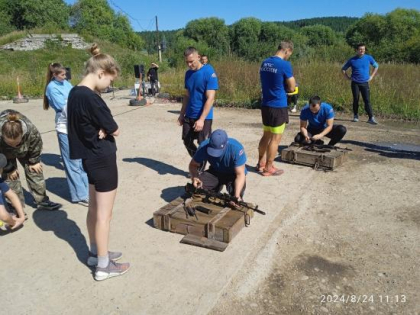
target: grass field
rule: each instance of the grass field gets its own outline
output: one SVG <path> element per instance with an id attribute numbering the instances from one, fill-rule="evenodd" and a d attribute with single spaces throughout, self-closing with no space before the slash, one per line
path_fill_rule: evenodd
<path id="1" fill-rule="evenodd" d="M 26 52 L 10 51 L 0 51 L 0 98 L 13 98 L 17 92 L 16 78 L 20 80 L 23 94 L 33 97 L 41 97 L 44 91 L 46 70 L 49 63 L 59 62 L 72 69 L 72 83 L 76 84 L 81 80 L 83 73 L 83 64 L 90 56 L 89 52 L 60 46 L 51 42 L 46 49 Z M 371 83 L 371 99 L 375 115 L 393 118 L 420 121 L 420 65 L 406 64 L 380 64 L 378 74 Z M 292 60 L 295 78 L 299 84 L 300 96 L 299 102 L 303 104 L 311 95 L 319 95 L 322 100 L 332 104 L 337 111 L 351 112 L 352 102 L 350 83 L 344 79 L 341 73 L 341 64 L 330 62 L 313 61 L 315 62 Z M 212 63 L 218 74 L 220 89 L 217 95 L 217 105 L 250 108 L 258 107 L 260 103 L 259 63 L 251 63 L 236 59 L 225 60 Z M 118 62 L 122 69 L 122 74 L 113 85 L 120 87 L 128 87 L 133 85 L 134 81 L 133 64 L 144 64 L 147 70 L 151 61 L 156 62 L 156 56 L 148 56 L 142 53 L 123 48 L 111 43 L 99 41 L 102 52 L 112 55 Z M 162 92 L 168 92 L 173 97 L 181 97 L 184 93 L 184 76 L 186 67 L 174 69 L 168 67 L 165 61 L 160 68 L 160 80 L 162 84 Z M 22 33 L 13 33 L 7 36 L 14 39 L 20 37 Z M 0 38 L 0 42 L 8 40 L 5 38 Z M 364 110 L 362 101 L 360 109 Z M 94 40 L 88 39 L 89 43 Z"/>
<path id="2" fill-rule="evenodd" d="M 371 90 L 371 99 L 375 115 L 412 120 L 420 120 L 420 65 L 406 64 L 381 64 L 377 75 L 370 84 Z M 352 98 L 349 81 L 345 80 L 341 72 L 341 64 L 328 62 L 298 62 L 292 62 L 294 69 L 294 75 L 299 84 L 300 100 L 302 104 L 313 95 L 319 95 L 321 99 L 333 105 L 335 109 L 347 112 L 352 112 Z M 236 60 L 232 61 L 221 61 L 213 64 L 219 77 L 220 89 L 217 95 L 218 103 L 225 106 L 254 107 L 259 105 L 260 97 L 259 64 Z M 186 69 L 172 69 L 161 74 L 162 87 L 173 96 L 182 96 L 184 89 L 184 74 Z M 360 110 L 363 111 L 363 103 L 360 99 Z"/>
<path id="3" fill-rule="evenodd" d="M 42 97 L 46 83 L 45 79 L 48 65 L 54 62 L 58 62 L 71 69 L 72 73 L 72 83 L 76 84 L 82 79 L 84 63 L 91 57 L 89 51 L 73 49 L 69 47 L 61 47 L 60 45 L 50 42 L 45 49 L 32 51 L 0 51 L 0 97 L 5 98 L 11 98 L 17 95 L 17 76 L 21 85 L 22 93 L 31 97 Z M 144 64 L 147 72 L 148 65 L 156 59 L 152 56 L 148 56 L 142 53 L 120 47 L 114 44 L 108 42 L 91 39 L 87 39 L 88 43 L 97 42 L 101 48 L 101 52 L 112 55 L 120 65 L 122 72 L 115 82 L 115 86 L 132 86 L 134 82 L 134 73 L 133 66 L 136 64 Z M 14 37 L 21 36 L 18 32 Z M 164 71 L 165 65 L 162 66 Z"/>

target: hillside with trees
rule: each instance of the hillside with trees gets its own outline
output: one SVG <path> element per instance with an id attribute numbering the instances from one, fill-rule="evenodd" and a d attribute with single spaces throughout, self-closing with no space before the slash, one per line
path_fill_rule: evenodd
<path id="1" fill-rule="evenodd" d="M 265 47 L 270 40 L 278 40 L 283 36 L 289 37 L 298 33 L 303 28 L 308 27 L 301 33 L 317 33 L 314 37 L 310 37 L 310 44 L 313 46 L 318 46 L 324 43 L 335 43 L 335 37 L 340 37 L 344 40 L 343 35 L 350 25 L 356 22 L 359 18 L 345 17 L 326 17 L 320 18 L 304 19 L 286 22 L 263 22 L 257 19 L 251 18 L 242 19 L 231 25 L 225 25 L 224 20 L 216 18 L 204 18 L 191 21 L 183 29 L 167 31 L 160 31 L 161 37 L 165 39 L 164 45 L 166 49 L 177 49 L 177 40 L 186 41 L 179 37 L 185 35 L 184 37 L 192 39 L 198 42 L 205 38 L 202 36 L 210 37 L 212 32 L 216 33 L 215 40 L 216 45 L 209 44 L 205 49 L 214 48 L 211 46 L 217 46 L 216 52 L 221 53 L 216 39 L 222 37 L 223 44 L 226 48 L 230 44 L 238 48 L 238 38 L 241 36 L 238 32 L 244 32 L 244 36 L 248 36 L 245 28 L 255 26 L 257 29 L 250 29 L 250 33 L 255 35 L 256 31 L 261 38 L 254 38 L 250 43 L 257 43 L 258 46 L 262 41 Z M 137 33 L 145 40 L 146 51 L 150 54 L 155 54 L 157 51 L 157 40 L 155 31 L 145 31 Z M 227 49 L 222 49 L 222 56 L 236 51 L 232 46 Z M 247 52 L 245 58 L 253 60 L 256 52 L 254 47 L 254 53 Z M 322 32 L 327 33 L 325 42 L 319 40 Z M 249 38 L 242 38 L 239 42 L 248 43 Z M 222 34 L 218 34 L 216 30 L 220 30 L 223 26 Z M 263 49 L 263 53 L 267 53 L 268 47 Z M 197 32 L 201 34 L 197 38 Z M 241 48 L 237 53 L 241 54 Z M 272 49 L 271 44 L 268 48 Z M 226 44 L 227 40 L 230 43 Z M 318 44 L 312 45 L 316 42 Z"/>
<path id="2" fill-rule="evenodd" d="M 309 60 L 341 61 L 350 54 L 357 43 L 364 42 L 379 61 L 407 62 L 420 63 L 420 12 L 416 10 L 397 9 L 385 15 L 373 14 L 367 14 L 361 18 L 339 17 L 313 18 L 287 22 L 265 22 L 252 17 L 241 19 L 231 25 L 226 25 L 224 20 L 215 17 L 192 20 L 181 30 L 162 32 L 166 39 L 166 55 L 172 65 L 179 64 L 183 49 L 189 45 L 196 46 L 203 53 L 208 54 L 213 61 L 226 57 L 235 57 L 250 61 L 257 61 L 265 56 L 274 52 L 279 42 L 284 39 L 292 39 L 295 45 L 295 52 L 293 58 Z M 156 32 L 141 32 L 140 35 L 144 38 L 148 54 L 156 54 Z"/>
<path id="3" fill-rule="evenodd" d="M 0 37 L 14 31 L 25 31 L 30 33 L 33 29 L 41 29 L 48 33 L 65 31 L 70 32 L 76 32 L 82 35 L 86 35 L 115 43 L 123 47 L 138 50 L 144 48 L 144 43 L 141 37 L 136 34 L 132 28 L 130 22 L 126 16 L 116 12 L 111 8 L 106 0 L 78 0 L 72 6 L 68 5 L 62 0 L 0 0 Z"/>
<path id="4" fill-rule="evenodd" d="M 317 25 L 321 25 L 329 27 L 335 32 L 341 33 L 345 33 L 350 26 L 360 19 L 359 18 L 351 17 L 321 17 L 317 18 L 313 18 L 303 19 L 293 21 L 281 22 L 275 22 L 288 27 L 297 30 L 303 27 Z"/>

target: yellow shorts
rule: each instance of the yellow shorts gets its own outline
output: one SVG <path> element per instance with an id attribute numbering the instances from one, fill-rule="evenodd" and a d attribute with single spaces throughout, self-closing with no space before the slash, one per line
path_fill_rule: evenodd
<path id="1" fill-rule="evenodd" d="M 264 132 L 270 132 L 274 134 L 283 134 L 285 129 L 286 123 L 284 123 L 281 125 L 276 127 L 272 127 L 263 125 L 263 128 Z"/>

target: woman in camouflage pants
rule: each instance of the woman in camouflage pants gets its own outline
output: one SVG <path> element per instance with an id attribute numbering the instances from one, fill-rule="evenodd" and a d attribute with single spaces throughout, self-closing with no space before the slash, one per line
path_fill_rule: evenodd
<path id="1" fill-rule="evenodd" d="M 28 185 L 30 189 L 37 205 L 38 209 L 47 210 L 56 210 L 60 208 L 61 204 L 50 201 L 46 193 L 46 186 L 43 174 L 43 171 L 40 159 L 43 144 L 40 133 L 28 118 L 16 111 L 8 109 L 0 113 L 0 152 L 6 156 L 8 164 L 4 167 L 2 177 L 9 186 L 18 196 L 24 207 L 24 197 L 17 166 L 17 159 L 23 167 Z"/>

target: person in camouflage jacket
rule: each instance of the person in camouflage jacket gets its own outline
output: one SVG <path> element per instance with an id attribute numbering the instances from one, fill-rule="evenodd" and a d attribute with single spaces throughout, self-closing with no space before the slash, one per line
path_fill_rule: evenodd
<path id="1" fill-rule="evenodd" d="M 40 157 L 41 157 L 43 143 L 40 133 L 30 120 L 19 112 L 9 109 L 0 113 L 0 153 L 3 153 L 7 159 L 7 164 L 3 170 L 2 177 L 9 186 L 19 197 L 24 206 L 24 197 L 18 171 L 17 160 L 23 165 L 28 186 L 30 189 L 37 205 L 38 209 L 47 210 L 56 210 L 60 208 L 61 204 L 50 201 L 46 193 L 46 186 Z"/>

